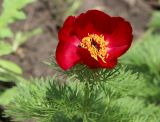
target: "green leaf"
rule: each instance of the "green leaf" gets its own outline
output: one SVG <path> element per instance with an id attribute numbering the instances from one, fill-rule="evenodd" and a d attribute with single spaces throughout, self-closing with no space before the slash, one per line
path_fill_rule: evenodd
<path id="1" fill-rule="evenodd" d="M 3 105 L 7 105 L 9 102 L 10 104 L 10 102 L 13 98 L 17 92 L 17 90 L 14 86 L 14 88 L 9 89 L 0 94 L 0 104 Z"/>
<path id="2" fill-rule="evenodd" d="M 0 81 L 8 82 L 12 82 L 10 81 L 14 82 L 18 82 L 22 81 L 22 82 L 26 80 L 22 77 L 22 69 L 16 64 L 10 61 L 4 60 L 0 60 Z"/>
<path id="3" fill-rule="evenodd" d="M 5 27 L 7 28 L 0 28 L 0 38 L 12 37 L 13 35 L 12 31 L 10 30 L 12 29 Z"/>
<path id="4" fill-rule="evenodd" d="M 12 47 L 9 43 L 2 41 L 0 41 L 0 56 L 5 55 L 12 53 Z"/>
<path id="5" fill-rule="evenodd" d="M 9 0 L 4 0 L 3 7 L 5 8 L 9 8 L 9 7 L 13 9 L 20 9 L 24 7 L 26 5 L 34 1 L 35 0 L 12 0 L 12 2 Z M 17 5 L 12 5 L 15 4 Z"/>
<path id="6" fill-rule="evenodd" d="M 0 72 L 0 81 L 7 82 L 16 82 L 14 83 L 20 82 L 24 82 L 25 80 L 22 76 L 14 74 L 10 72 L 6 72 L 4 73 Z"/>
<path id="7" fill-rule="evenodd" d="M 8 71 L 10 71 L 17 74 L 21 75 L 22 73 L 22 69 L 16 64 L 12 62 L 7 60 L 2 60 L 1 58 L 0 63 L 0 71 L 5 71 L 3 72 Z"/>
<path id="8" fill-rule="evenodd" d="M 17 17 L 15 18 L 21 20 L 26 19 L 26 16 L 24 12 L 20 11 L 17 11 L 13 14 Z"/>
<path id="9" fill-rule="evenodd" d="M 17 20 L 21 20 L 26 18 L 26 15 L 25 14 L 21 9 L 27 5 L 28 4 L 34 1 L 35 0 L 11 0 L 13 1 L 8 0 L 4 0 L 3 3 L 2 7 L 3 7 L 0 17 L 0 37 L 4 38 L 5 37 L 10 37 L 12 33 L 11 32 L 8 27 L 8 25 L 16 21 Z M 5 28 L 5 30 L 2 29 Z"/>

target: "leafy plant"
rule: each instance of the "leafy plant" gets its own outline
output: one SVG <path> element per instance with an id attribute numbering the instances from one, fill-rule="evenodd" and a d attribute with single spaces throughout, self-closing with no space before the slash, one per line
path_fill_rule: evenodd
<path id="1" fill-rule="evenodd" d="M 83 66 L 79 65 L 66 72 L 56 69 L 61 72 L 56 75 L 56 74 L 52 77 L 38 79 L 34 79 L 29 82 L 25 82 L 19 85 L 17 89 L 20 90 L 11 104 L 10 103 L 6 112 L 7 115 L 12 115 L 15 119 L 17 121 L 33 118 L 40 122 L 97 122 L 107 122 L 105 121 L 114 122 L 122 122 L 120 121 L 129 122 L 152 122 L 153 119 L 156 122 L 158 122 L 159 114 L 160 114 L 159 107 L 152 104 L 146 104 L 145 100 L 141 98 L 144 96 L 146 87 L 145 80 L 140 76 L 128 69 L 124 66 L 120 65 L 115 69 L 111 70 L 101 69 L 95 70 L 91 70 Z M 62 75 L 63 72 L 66 75 Z"/>
<path id="2" fill-rule="evenodd" d="M 3 59 L 2 55 L 3 56 L 8 55 L 12 53 L 16 53 L 17 50 L 19 46 L 25 43 L 29 38 L 42 32 L 42 30 L 38 28 L 30 31 L 31 32 L 21 32 L 13 33 L 10 27 L 9 26 L 10 24 L 15 22 L 19 20 L 24 20 L 26 17 L 25 13 L 22 10 L 23 7 L 32 2 L 34 1 L 32 0 L 12 0 L 12 2 L 9 0 L 4 0 L 3 3 L 2 8 L 3 6 L 2 12 L 0 16 L 0 57 L 1 55 L 0 64 L 0 103 L 1 105 L 5 105 L 9 103 L 9 102 L 12 98 L 16 92 L 16 91 L 14 87 L 9 89 L 3 84 L 15 84 L 24 81 L 23 74 L 21 67 L 14 63 L 14 62 Z M 11 41 L 12 42 L 7 41 L 8 37 Z"/>
<path id="3" fill-rule="evenodd" d="M 148 93 L 147 97 L 147 101 L 150 101 L 154 103 L 158 104 L 160 100 L 159 99 L 160 92 L 159 88 L 160 84 L 160 72 L 159 68 L 160 64 L 160 55 L 157 53 L 160 51 L 159 47 L 160 43 L 160 35 L 156 33 L 155 35 L 152 30 L 148 30 L 141 39 L 134 44 L 132 48 L 129 52 L 124 58 L 122 62 L 129 65 L 133 67 L 136 72 L 138 72 L 142 73 L 147 81 Z"/>

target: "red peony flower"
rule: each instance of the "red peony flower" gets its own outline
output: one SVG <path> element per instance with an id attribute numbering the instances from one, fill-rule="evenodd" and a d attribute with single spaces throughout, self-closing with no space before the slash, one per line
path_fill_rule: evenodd
<path id="1" fill-rule="evenodd" d="M 76 17 L 74 16 L 69 16 L 64 23 L 63 27 L 60 30 L 58 34 L 59 42 L 56 51 L 56 60 L 60 67 L 65 70 L 69 69 L 78 63 L 87 65 L 90 68 L 113 68 L 116 66 L 117 62 L 117 58 L 119 57 L 127 51 L 131 44 L 132 40 L 132 28 L 130 24 L 122 18 L 120 17 L 112 17 L 98 10 L 90 10 L 85 13 L 83 13 Z"/>

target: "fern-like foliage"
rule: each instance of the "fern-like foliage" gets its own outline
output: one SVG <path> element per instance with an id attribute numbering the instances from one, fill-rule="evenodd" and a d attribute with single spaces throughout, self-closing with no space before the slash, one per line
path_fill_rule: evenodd
<path id="1" fill-rule="evenodd" d="M 141 38 L 136 42 L 135 43 L 129 52 L 122 58 L 122 62 L 129 65 L 130 66 L 137 72 L 140 72 L 146 80 L 146 84 L 148 88 L 146 96 L 148 100 L 146 101 L 150 101 L 156 104 L 159 104 L 160 100 L 160 88 L 159 90 L 160 84 L 160 54 L 159 56 L 160 48 L 159 49 L 160 41 L 160 36 L 158 33 L 154 33 L 153 30 L 150 29 L 144 34 L 142 38 Z"/>
<path id="2" fill-rule="evenodd" d="M 40 122 L 123 122 L 152 122 L 152 120 L 157 120 L 154 122 L 158 122 L 157 117 L 159 114 L 159 108 L 153 105 L 146 105 L 141 96 L 143 96 L 143 89 L 145 89 L 143 79 L 140 78 L 143 81 L 139 81 L 140 76 L 127 69 L 126 67 L 121 65 L 116 68 L 112 70 L 103 69 L 91 70 L 84 66 L 79 65 L 68 71 L 64 73 L 66 75 L 60 74 L 55 76 L 51 78 L 47 78 L 35 79 L 29 82 L 24 82 L 18 86 L 18 93 L 15 97 L 14 102 L 10 103 L 6 112 L 7 115 L 10 115 L 17 120 L 21 121 L 26 119 L 33 118 Z"/>
<path id="3" fill-rule="evenodd" d="M 129 52 L 126 56 L 126 60 L 124 60 L 125 63 L 135 65 L 141 68 L 142 72 L 145 72 L 153 75 L 157 77 L 160 77 L 160 56 L 158 52 L 160 51 L 159 44 L 160 46 L 160 38 L 159 34 L 153 34 L 151 30 L 147 31 L 145 35 L 140 39 L 139 39 L 137 43 L 135 43 Z"/>

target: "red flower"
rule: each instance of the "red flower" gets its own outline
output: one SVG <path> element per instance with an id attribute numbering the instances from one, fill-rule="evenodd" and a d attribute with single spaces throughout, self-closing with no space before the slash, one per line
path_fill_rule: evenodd
<path id="1" fill-rule="evenodd" d="M 119 57 L 127 51 L 131 44 L 132 40 L 132 28 L 130 24 L 122 18 L 120 17 L 111 17 L 108 15 L 100 11 L 96 10 L 90 10 L 85 13 L 83 13 L 76 17 L 74 16 L 69 16 L 64 23 L 63 27 L 60 30 L 58 34 L 59 42 L 56 51 L 56 60 L 60 67 L 65 70 L 69 69 L 78 63 L 82 64 L 86 64 L 88 67 L 93 68 L 114 68 L 117 63 L 117 58 Z"/>

